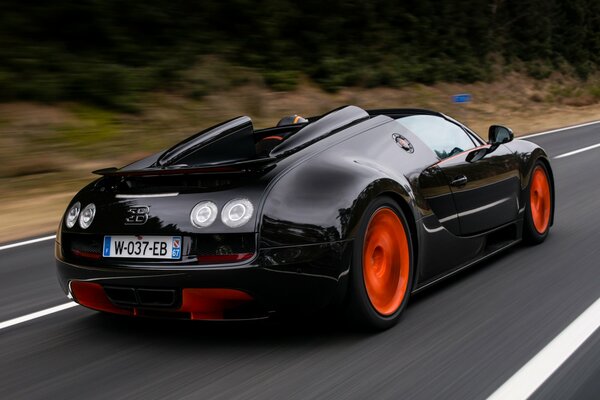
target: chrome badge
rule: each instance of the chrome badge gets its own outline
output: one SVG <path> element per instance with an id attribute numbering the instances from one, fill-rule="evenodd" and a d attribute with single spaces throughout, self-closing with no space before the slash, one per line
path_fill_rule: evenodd
<path id="1" fill-rule="evenodd" d="M 149 207 L 147 206 L 137 206 L 133 207 L 127 207 L 127 215 L 125 219 L 125 225 L 142 225 L 146 223 L 148 219 Z"/>
<path id="2" fill-rule="evenodd" d="M 413 153 L 414 152 L 414 148 L 410 141 L 402 135 L 395 133 L 393 136 L 394 141 L 403 149 L 409 153 Z"/>

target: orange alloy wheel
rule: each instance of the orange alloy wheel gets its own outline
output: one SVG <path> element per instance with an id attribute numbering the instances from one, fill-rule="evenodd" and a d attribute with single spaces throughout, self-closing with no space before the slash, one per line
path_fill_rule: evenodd
<path id="1" fill-rule="evenodd" d="M 371 303 L 377 312 L 385 316 L 391 315 L 398 310 L 405 296 L 408 285 L 410 262 L 409 244 L 406 232 L 400 219 L 391 208 L 380 208 L 372 216 L 366 231 L 363 250 L 363 275 L 367 294 Z"/>
<path id="2" fill-rule="evenodd" d="M 543 234 L 547 229 L 549 224 L 551 208 L 551 198 L 549 181 L 545 171 L 541 166 L 536 166 L 533 172 L 530 188 L 530 206 L 532 218 L 535 228 L 539 234 Z"/>

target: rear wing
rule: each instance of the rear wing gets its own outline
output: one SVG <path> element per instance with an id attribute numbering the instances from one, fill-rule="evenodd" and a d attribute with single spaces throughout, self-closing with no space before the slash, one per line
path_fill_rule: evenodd
<path id="1" fill-rule="evenodd" d="M 246 161 L 223 163 L 212 166 L 176 166 L 163 168 L 157 167 L 152 167 L 139 169 L 115 168 L 107 168 L 93 171 L 93 173 L 101 176 L 124 177 L 143 176 L 145 177 L 171 175 L 195 175 L 199 174 L 218 175 L 234 175 L 256 173 L 261 173 L 275 166 L 276 159 L 272 158 L 263 158 Z"/>

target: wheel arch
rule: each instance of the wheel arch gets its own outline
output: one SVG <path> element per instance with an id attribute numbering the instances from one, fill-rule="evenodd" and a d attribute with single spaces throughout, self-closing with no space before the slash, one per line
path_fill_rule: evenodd
<path id="1" fill-rule="evenodd" d="M 521 202 L 527 201 L 529 184 L 533 170 L 537 162 L 542 162 L 548 172 L 551 188 L 552 205 L 550 225 L 552 226 L 554 222 L 555 203 L 556 199 L 554 173 L 550 162 L 550 158 L 544 149 L 537 144 L 524 139 L 518 139 L 506 144 L 515 154 L 518 158 L 520 162 L 521 186 Z"/>

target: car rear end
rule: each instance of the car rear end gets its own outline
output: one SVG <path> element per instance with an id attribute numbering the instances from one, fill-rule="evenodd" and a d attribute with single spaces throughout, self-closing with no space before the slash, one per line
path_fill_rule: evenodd
<path id="1" fill-rule="evenodd" d="M 325 306 L 337 290 L 337 281 L 305 273 L 312 265 L 330 257 L 334 263 L 338 252 L 312 247 L 298 250 L 297 246 L 261 247 L 259 234 L 261 205 L 269 183 L 277 173 L 270 167 L 254 171 L 210 170 L 179 173 L 108 174 L 83 190 L 73 199 L 59 227 L 56 244 L 56 255 L 59 279 L 63 290 L 77 302 L 91 309 L 125 315 L 201 319 L 251 319 L 268 317 L 272 312 L 289 308 L 312 309 Z"/>

